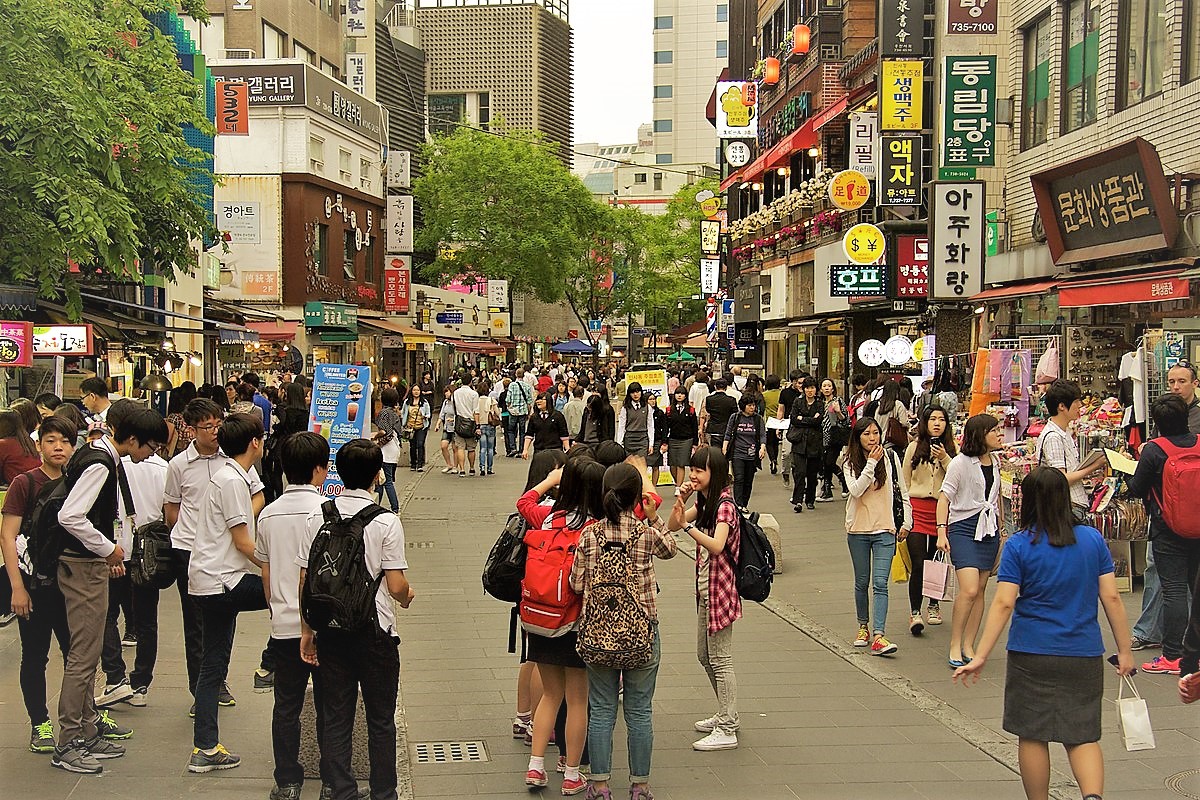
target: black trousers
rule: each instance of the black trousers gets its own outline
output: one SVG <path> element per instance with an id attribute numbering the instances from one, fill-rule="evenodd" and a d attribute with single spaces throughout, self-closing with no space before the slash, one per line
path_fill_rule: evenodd
<path id="1" fill-rule="evenodd" d="M 758 462 L 750 459 L 734 458 L 730 460 L 733 474 L 733 493 L 736 504 L 740 507 L 748 507 L 752 493 L 755 475 Z"/>
<path id="2" fill-rule="evenodd" d="M 31 597 L 32 609 L 29 619 L 17 618 L 21 645 L 20 684 L 24 701 L 31 725 L 37 725 L 48 720 L 46 670 L 48 662 L 52 635 L 56 638 L 65 663 L 70 641 L 70 633 L 67 623 L 64 599 L 57 585 L 31 589 L 28 576 L 22 576 Z"/>
<path id="3" fill-rule="evenodd" d="M 836 462 L 843 448 L 830 446 L 825 448 L 823 455 L 822 476 L 825 482 L 825 496 L 831 496 L 835 474 L 841 486 L 843 492 L 847 492 L 847 486 L 844 475 L 837 467 Z"/>
<path id="4" fill-rule="evenodd" d="M 310 676 L 313 684 L 317 742 L 321 754 L 319 768 L 323 783 L 327 783 L 326 750 L 324 742 L 324 718 L 322 684 L 319 670 L 304 662 L 300 656 L 300 639 L 278 639 L 271 637 L 268 645 L 275 663 L 274 704 L 272 718 L 272 740 L 275 765 L 274 778 L 277 786 L 303 785 L 304 779 L 303 769 L 299 761 L 301 734 L 300 717 Z"/>
<path id="5" fill-rule="evenodd" d="M 923 568 L 925 560 L 931 560 L 937 552 L 937 536 L 910 532 L 905 541 L 910 556 L 911 568 L 909 586 L 910 609 L 912 613 L 919 613 L 922 607 L 923 593 Z M 930 599 L 930 605 L 935 606 L 939 605 L 938 601 Z"/>
<path id="6" fill-rule="evenodd" d="M 126 666 L 122 653 L 121 636 L 118 625 L 118 618 L 122 610 L 132 607 L 132 616 L 126 610 L 126 626 L 135 632 L 137 640 L 133 672 L 128 675 L 131 687 L 135 689 L 146 687 L 152 682 L 157 653 L 158 637 L 158 614 L 159 590 L 152 587 L 134 586 L 127 574 L 118 578 L 110 578 L 108 610 L 101 659 L 101 665 L 106 675 L 106 684 L 117 685 L 127 677 Z"/>
<path id="7" fill-rule="evenodd" d="M 779 455 L 780 439 L 775 435 L 777 431 L 769 430 L 766 432 L 765 443 L 769 462 L 774 466 L 778 463 Z"/>
<path id="8" fill-rule="evenodd" d="M 176 578 L 175 583 L 179 594 L 182 614 L 186 665 L 189 689 L 194 698 L 203 653 L 202 640 L 202 621 L 194 599 L 188 592 L 188 570 L 190 559 L 190 551 L 172 548 L 172 552 Z"/>
<path id="9" fill-rule="evenodd" d="M 355 800 L 357 788 L 351 766 L 353 747 L 352 737 L 358 692 L 361 687 L 367 727 L 370 770 L 370 795 L 373 800 L 397 800 L 397 791 L 395 714 L 399 679 L 399 641 L 376 627 L 370 632 L 357 634 L 326 630 L 317 635 L 317 644 L 323 690 L 322 704 L 324 711 L 324 755 L 333 800 Z"/>
<path id="10" fill-rule="evenodd" d="M 791 500 L 793 506 L 805 503 L 810 505 L 815 503 L 816 492 L 819 474 L 823 464 L 823 456 L 808 456 L 800 455 L 793 449 L 792 458 L 792 470 L 793 486 Z"/>

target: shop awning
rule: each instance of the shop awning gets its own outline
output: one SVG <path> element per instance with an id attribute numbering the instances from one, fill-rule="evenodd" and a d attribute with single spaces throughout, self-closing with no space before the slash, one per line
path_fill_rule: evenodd
<path id="1" fill-rule="evenodd" d="M 848 107 L 851 95 L 847 94 L 818 114 L 814 119 L 814 130 L 819 130 L 844 112 Z"/>
<path id="2" fill-rule="evenodd" d="M 493 342 L 456 340 L 449 340 L 445 343 L 452 345 L 457 352 L 468 353 L 476 353 L 482 355 L 491 355 L 496 356 L 504 354 L 505 350 L 503 346 Z"/>
<path id="3" fill-rule="evenodd" d="M 790 159 L 791 155 L 797 151 L 806 150 L 816 145 L 816 130 L 815 123 L 819 116 L 809 118 L 803 126 L 785 137 L 767 152 L 750 164 L 726 178 L 719 187 L 722 192 L 742 182 L 756 180 L 766 171 Z"/>
<path id="4" fill-rule="evenodd" d="M 251 331 L 258 333 L 259 341 L 292 341 L 297 337 L 299 322 L 275 321 L 277 322 L 247 322 L 246 327 Z"/>
<path id="5" fill-rule="evenodd" d="M 436 338 L 434 334 L 404 325 L 394 321 L 382 318 L 359 316 L 359 325 L 374 328 L 385 333 L 402 335 L 406 344 L 411 343 L 424 344 L 436 342 Z"/>
<path id="6" fill-rule="evenodd" d="M 1028 283 L 1006 285 L 986 290 L 971 297 L 969 301 L 992 301 L 1044 293 L 1052 289 L 1059 284 L 1059 280 L 1047 280 Z"/>
<path id="7" fill-rule="evenodd" d="M 1058 283 L 1059 308 L 1072 308 L 1157 302 L 1173 300 L 1186 300 L 1189 296 L 1189 279 L 1183 276 L 1184 268 L 1177 268 L 1149 276 L 1141 273 L 1065 282 Z"/>

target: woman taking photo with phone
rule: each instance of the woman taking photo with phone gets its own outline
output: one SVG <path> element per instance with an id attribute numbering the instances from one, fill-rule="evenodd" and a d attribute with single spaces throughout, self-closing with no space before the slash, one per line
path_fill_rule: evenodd
<path id="1" fill-rule="evenodd" d="M 1126 613 L 1117 589 L 1112 558 L 1106 542 L 1095 528 L 1074 524 L 1068 481 L 1059 469 L 1038 466 L 1022 482 L 1021 530 L 1010 538 L 1001 557 L 996 592 L 979 649 L 970 662 L 957 668 L 953 677 L 967 685 L 976 683 L 1010 616 L 1003 722 L 1003 729 L 1019 737 L 1019 765 L 1026 796 L 1032 800 L 1049 798 L 1050 770 L 1049 742 L 1062 742 L 1083 800 L 1100 800 L 1104 790 L 1104 766 L 1100 745 L 1105 649 L 1097 617 L 1098 601 L 1102 606 L 1119 651 L 1111 660 L 1122 677 L 1135 673 Z"/>
<path id="2" fill-rule="evenodd" d="M 932 404 L 922 411 L 917 429 L 917 438 L 906 450 L 903 460 L 903 475 L 909 492 L 913 518 L 913 528 L 904 541 L 911 559 L 911 572 L 909 580 L 910 620 L 910 633 L 915 636 L 922 633 L 925 623 L 922 617 L 924 563 L 937 553 L 937 532 L 936 525 L 937 503 L 946 471 L 956 453 L 953 437 L 948 428 L 948 418 L 944 408 Z M 928 625 L 943 624 L 938 600 L 930 599 L 928 607 Z"/>

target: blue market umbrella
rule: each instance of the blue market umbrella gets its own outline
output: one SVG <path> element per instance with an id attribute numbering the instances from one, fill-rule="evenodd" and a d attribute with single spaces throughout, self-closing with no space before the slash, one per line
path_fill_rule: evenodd
<path id="1" fill-rule="evenodd" d="M 577 355 L 594 354 L 595 348 L 577 338 L 556 344 L 551 347 L 551 351 L 560 354 Z"/>

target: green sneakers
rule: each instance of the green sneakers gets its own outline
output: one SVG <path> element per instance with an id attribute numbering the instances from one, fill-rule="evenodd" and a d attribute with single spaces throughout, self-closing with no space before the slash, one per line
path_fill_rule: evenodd
<path id="1" fill-rule="evenodd" d="M 54 752 L 56 745 L 51 720 L 47 720 L 37 725 L 33 726 L 29 746 L 30 751 L 36 753 L 50 753 Z"/>
<path id="2" fill-rule="evenodd" d="M 102 710 L 97 724 L 99 736 L 107 740 L 122 740 L 130 738 L 133 734 L 133 730 L 116 722 L 107 710 Z"/>

